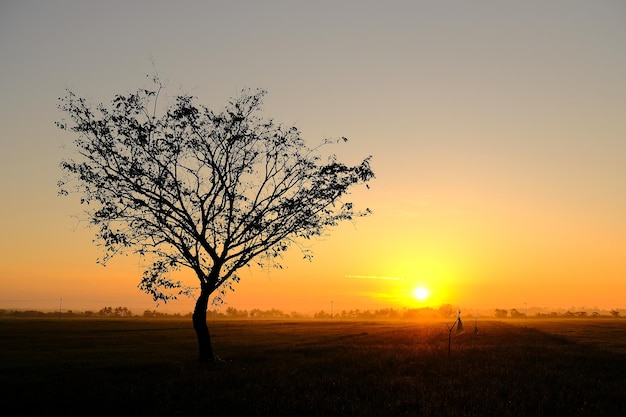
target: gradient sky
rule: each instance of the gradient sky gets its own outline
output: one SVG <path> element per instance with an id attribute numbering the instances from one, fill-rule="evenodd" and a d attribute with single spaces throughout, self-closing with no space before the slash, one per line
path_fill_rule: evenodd
<path id="1" fill-rule="evenodd" d="M 312 145 L 327 137 L 347 136 L 351 141 L 334 150 L 347 162 L 355 163 L 371 153 L 377 177 L 369 190 L 354 190 L 354 200 L 373 209 L 374 215 L 331 231 L 327 237 L 308 243 L 316 255 L 312 263 L 305 262 L 294 247 L 282 271 L 243 270 L 241 282 L 225 301 L 232 307 L 308 311 L 356 309 L 416 307 L 450 302 L 465 308 L 577 307 L 624 308 L 626 299 L 626 3 L 614 1 L 324 1 L 30 1 L 0 1 L 0 191 L 0 308 L 57 308 L 81 310 L 124 305 L 138 312 L 155 306 L 137 287 L 142 263 L 134 257 L 115 259 L 105 268 L 95 263 L 99 253 L 81 216 L 77 197 L 57 198 L 58 166 L 73 138 L 53 125 L 64 116 L 55 108 L 66 87 L 96 102 L 108 102 L 114 95 L 147 86 L 153 60 L 162 78 L 169 80 L 167 94 L 192 93 L 208 106 L 218 108 L 245 87 L 268 89 L 264 114 L 286 124 L 295 124 Z M 422 303 L 410 297 L 414 287 L 427 286 L 432 296 Z M 190 311 L 189 300 L 163 307 L 179 311 Z"/>

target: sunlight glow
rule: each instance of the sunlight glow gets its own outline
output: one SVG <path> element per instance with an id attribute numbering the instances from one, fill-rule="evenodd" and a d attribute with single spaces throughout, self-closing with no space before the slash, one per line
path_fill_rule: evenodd
<path id="1" fill-rule="evenodd" d="M 429 290 L 426 288 L 421 286 L 414 289 L 413 294 L 416 299 L 420 301 L 423 301 L 428 298 L 429 294 Z"/>

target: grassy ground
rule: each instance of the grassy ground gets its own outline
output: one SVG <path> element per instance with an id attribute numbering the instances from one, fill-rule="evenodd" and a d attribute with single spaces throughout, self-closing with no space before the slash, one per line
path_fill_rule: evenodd
<path id="1" fill-rule="evenodd" d="M 3 410 L 19 410 L 13 415 L 260 416 L 626 416 L 626 353 L 621 350 L 626 340 L 625 321 L 576 320 L 568 324 L 569 333 L 557 332 L 567 327 L 546 321 L 480 322 L 480 334 L 473 335 L 473 324 L 466 323 L 467 333 L 452 337 L 452 352 L 448 357 L 448 333 L 444 322 L 397 323 L 373 322 L 211 322 L 214 348 L 220 359 L 215 366 L 200 365 L 196 360 L 195 336 L 187 321 L 163 320 L 64 320 L 8 319 L 0 320 L 0 379 Z M 591 344 L 588 339 L 589 331 L 595 335 Z M 595 332 L 586 328 L 601 325 Z"/>
<path id="2" fill-rule="evenodd" d="M 558 319 L 540 319 L 518 320 L 511 322 L 521 326 L 529 326 L 548 333 L 562 336 L 573 342 L 588 344 L 604 350 L 609 350 L 626 354 L 626 320 L 622 319 L 606 318 L 598 318 L 594 319 L 582 318 L 560 318 Z"/>

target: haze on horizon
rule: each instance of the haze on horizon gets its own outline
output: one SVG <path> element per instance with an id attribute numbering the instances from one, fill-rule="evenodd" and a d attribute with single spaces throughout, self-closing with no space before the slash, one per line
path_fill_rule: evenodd
<path id="1" fill-rule="evenodd" d="M 305 243 L 316 253 L 312 263 L 303 260 L 296 247 L 291 248 L 284 270 L 242 270 L 242 281 L 225 300 L 232 307 L 310 311 L 329 309 L 331 300 L 337 310 L 413 307 L 450 303 L 468 308 L 573 307 L 625 308 L 626 287 L 626 82 L 626 5 L 617 2 L 572 0 L 511 2 L 491 1 L 401 2 L 252 2 L 106 2 L 65 0 L 57 2 L 10 1 L 0 4 L 0 116 L 2 214 L 0 218 L 0 308 L 56 309 L 62 296 L 64 309 L 84 310 L 113 306 L 152 310 L 154 303 L 137 289 L 142 262 L 134 257 L 115 259 L 106 269 L 95 263 L 100 253 L 82 219 L 77 198 L 57 198 L 58 165 L 73 139 L 53 125 L 64 116 L 55 107 L 66 86 L 95 102 L 108 102 L 116 95 L 147 85 L 153 61 L 162 77 L 169 80 L 166 97 L 189 91 L 208 107 L 219 108 L 244 87 L 268 89 L 264 115 L 300 129 L 311 145 L 329 137 L 347 136 L 351 141 L 333 150 L 349 163 L 371 154 L 377 178 L 369 189 L 354 193 L 355 202 L 372 208 L 374 215 L 329 231 L 328 237 Z M 189 310 L 193 300 L 162 306 L 173 311 Z M 429 296 L 419 301 L 413 294 L 418 286 L 429 290 Z"/>

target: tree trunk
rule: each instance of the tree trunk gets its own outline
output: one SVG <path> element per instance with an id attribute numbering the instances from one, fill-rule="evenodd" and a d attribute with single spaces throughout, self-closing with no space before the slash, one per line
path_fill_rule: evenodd
<path id="1" fill-rule="evenodd" d="M 215 358 L 214 357 L 209 330 L 207 324 L 207 314 L 208 302 L 210 293 L 203 288 L 197 300 L 192 318 L 193 326 L 197 336 L 199 351 L 199 360 L 202 362 L 214 362 Z"/>

